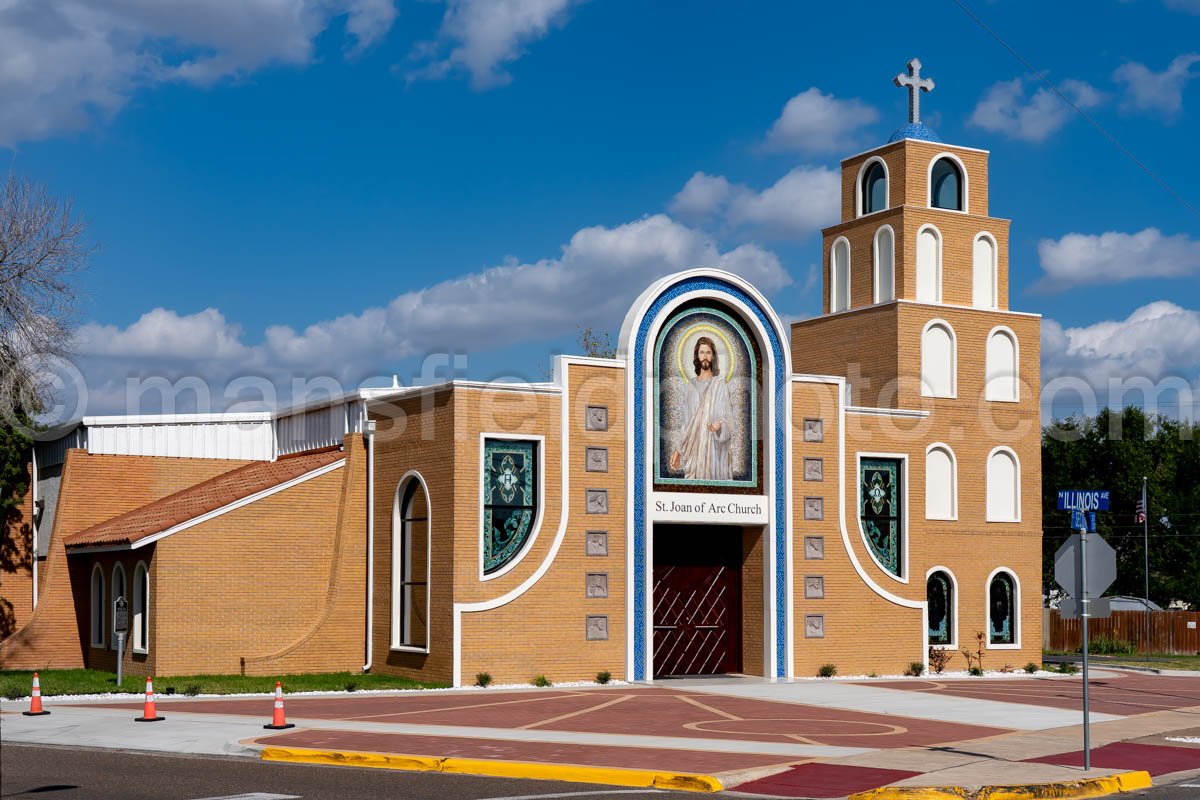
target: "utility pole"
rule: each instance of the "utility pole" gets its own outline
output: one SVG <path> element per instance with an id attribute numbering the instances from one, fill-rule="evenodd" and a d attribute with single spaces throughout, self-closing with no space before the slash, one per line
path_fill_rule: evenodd
<path id="1" fill-rule="evenodd" d="M 1142 512 L 1144 531 L 1144 604 L 1145 652 L 1148 657 L 1150 651 L 1150 612 L 1149 589 L 1148 515 L 1147 492 L 1148 478 L 1143 475 L 1142 500 Z"/>

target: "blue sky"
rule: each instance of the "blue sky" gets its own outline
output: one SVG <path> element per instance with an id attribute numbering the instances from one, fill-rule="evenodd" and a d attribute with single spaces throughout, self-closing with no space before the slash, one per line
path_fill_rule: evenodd
<path id="1" fill-rule="evenodd" d="M 151 398 L 128 399 L 127 377 L 198 377 L 216 387 L 213 406 L 230 404 L 223 387 L 238 376 L 264 376 L 287 398 L 293 378 L 331 377 L 346 388 L 396 372 L 410 384 L 428 353 L 457 352 L 471 378 L 516 375 L 540 380 L 553 352 L 571 351 L 578 323 L 616 332 L 629 302 L 655 277 L 691 265 L 726 266 L 761 284 L 781 314 L 796 317 L 819 313 L 820 228 L 835 222 L 837 160 L 881 143 L 905 120 L 906 96 L 890 80 L 916 54 L 938 87 L 922 99 L 925 116 L 948 142 L 991 150 L 991 214 L 1012 219 L 1010 305 L 1045 315 L 1043 377 L 1078 377 L 1104 395 L 1109 378 L 1181 379 L 1195 387 L 1200 367 L 1200 169 L 1193 155 L 1200 120 L 1200 0 L 1074 3 L 969 2 L 965 5 L 1182 198 L 1175 197 L 1044 86 L 956 4 L 660 3 L 551 0 L 453 0 L 449 3 L 378 0 L 15 0 L 0 7 L 0 137 L 12 169 L 74 199 L 101 248 L 84 277 L 77 364 L 90 390 L 86 413 L 155 409 Z"/>

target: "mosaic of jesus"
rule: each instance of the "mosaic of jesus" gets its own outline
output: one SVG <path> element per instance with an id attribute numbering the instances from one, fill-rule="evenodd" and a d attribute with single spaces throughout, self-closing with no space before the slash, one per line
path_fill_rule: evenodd
<path id="1" fill-rule="evenodd" d="M 740 324 L 719 308 L 699 307 L 678 313 L 663 327 L 658 340 L 655 363 L 657 443 L 655 479 L 657 483 L 723 487 L 756 486 L 756 366 L 750 342 Z"/>

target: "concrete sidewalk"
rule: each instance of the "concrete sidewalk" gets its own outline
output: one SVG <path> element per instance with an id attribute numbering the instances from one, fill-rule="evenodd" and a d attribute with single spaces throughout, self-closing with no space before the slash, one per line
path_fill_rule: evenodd
<path id="1" fill-rule="evenodd" d="M 746 679 L 682 681 L 576 689 L 412 692 L 382 695 L 287 696 L 286 706 L 293 729 L 277 732 L 262 729 L 270 717 L 271 698 L 158 698 L 162 722 L 137 724 L 141 702 L 47 698 L 48 717 L 21 716 L 28 703 L 0 702 L 0 738 L 5 741 L 163 752 L 260 757 L 393 768 L 426 769 L 711 790 L 721 787 L 777 796 L 842 797 L 887 786 L 891 792 L 914 786 L 977 787 L 1010 784 L 1071 783 L 1149 768 L 1160 775 L 1200 768 L 1200 746 L 1166 741 L 1165 733 L 1194 734 L 1200 729 L 1200 680 L 1115 674 L 1097 687 L 1108 706 L 1131 714 L 1093 714 L 1094 770 L 1070 765 L 1081 743 L 1080 712 L 1066 708 L 1079 681 L 917 681 L 897 687 L 868 682 L 801 681 L 776 683 Z"/>

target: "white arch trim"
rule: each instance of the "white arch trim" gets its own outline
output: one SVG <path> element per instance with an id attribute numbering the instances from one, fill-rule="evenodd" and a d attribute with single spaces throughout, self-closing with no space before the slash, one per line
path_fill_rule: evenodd
<path id="1" fill-rule="evenodd" d="M 480 515 L 478 571 L 478 578 L 482 582 L 496 579 L 506 574 L 518 565 L 532 551 L 542 526 L 545 506 L 545 436 L 532 434 L 481 432 L 479 438 L 479 451 L 478 462 L 480 466 L 479 501 Z M 484 469 L 485 443 L 487 439 L 496 439 L 514 441 L 536 441 L 538 474 L 537 511 L 531 532 L 521 551 L 507 564 L 491 574 L 484 574 L 484 517 L 482 511 L 485 495 Z M 564 450 L 563 459 L 568 458 Z"/>
<path id="2" fill-rule="evenodd" d="M 873 162 L 881 164 L 884 172 L 885 187 L 884 208 L 879 211 L 890 210 L 890 172 L 886 161 L 881 156 L 873 156 L 864 161 L 860 166 L 855 181 L 854 189 L 855 205 L 855 218 L 864 216 L 863 205 L 863 181 L 867 170 Z M 878 211 L 870 213 L 881 213 Z"/>
<path id="3" fill-rule="evenodd" d="M 1007 446 L 1002 445 L 994 447 L 989 453 L 985 465 L 985 520 L 990 523 L 1021 523 L 1022 511 L 1021 497 L 1022 491 L 1022 469 L 1019 457 L 1013 449 Z M 1011 519 L 998 519 L 991 517 L 987 507 L 987 496 L 989 489 L 990 477 L 989 473 L 992 458 L 999 453 L 1004 453 L 1012 457 L 1015 468 L 1014 483 L 1014 499 L 1015 517 Z"/>
<path id="4" fill-rule="evenodd" d="M 833 242 L 830 249 L 829 263 L 830 275 L 830 292 L 829 301 L 830 313 L 838 313 L 850 310 L 852 303 L 852 250 L 849 240 L 844 236 L 839 236 Z M 845 278 L 846 300 L 845 307 L 838 307 L 837 298 L 842 287 L 838 277 L 837 262 L 837 253 L 839 244 L 844 244 L 846 257 L 846 274 Z"/>
<path id="5" fill-rule="evenodd" d="M 928 457 L 935 450 L 943 450 L 949 457 L 952 471 L 951 478 L 952 482 L 951 489 L 951 514 L 947 517 L 930 517 L 927 508 L 925 518 L 929 520 L 949 520 L 953 521 L 958 519 L 958 486 L 957 461 L 955 452 L 948 444 L 939 441 L 931 444 L 926 448 L 926 480 L 927 486 L 929 481 L 928 468 Z"/>
<path id="6" fill-rule="evenodd" d="M 110 579 L 111 586 L 109 604 L 112 613 L 110 617 L 112 628 L 109 632 L 110 640 L 109 645 L 112 650 L 117 651 L 117 640 L 115 628 L 116 620 L 115 610 L 116 610 L 117 591 L 123 592 L 120 596 L 124 597 L 127 583 L 127 576 L 122 562 L 118 561 L 114 563 Z M 121 578 L 120 585 L 116 580 L 119 571 Z"/>
<path id="7" fill-rule="evenodd" d="M 131 601 L 131 610 L 130 621 L 132 630 L 136 631 L 138 608 L 136 585 L 139 573 L 143 575 L 146 587 L 145 596 L 145 606 L 140 610 L 143 617 L 142 623 L 144 634 L 143 641 L 139 643 L 135 635 L 131 634 L 130 646 L 134 653 L 145 654 L 149 652 L 150 636 L 150 606 L 151 590 L 149 569 L 145 561 L 139 560 L 135 566 L 133 573 L 134 589 L 134 597 Z"/>
<path id="8" fill-rule="evenodd" d="M 890 302 L 896 299 L 895 268 L 895 257 L 896 245 L 895 232 L 891 225 L 885 223 L 877 229 L 873 237 L 872 247 L 873 251 L 872 277 L 873 285 L 873 302 L 877 304 L 883 302 Z M 889 233 L 891 240 L 890 266 L 891 274 L 891 296 L 885 299 L 881 299 L 880 282 L 880 238 L 885 229 Z"/>
<path id="9" fill-rule="evenodd" d="M 916 254 L 914 274 L 916 278 L 916 284 L 914 288 L 914 296 L 918 302 L 941 304 L 943 297 L 944 268 L 943 259 L 944 240 L 938 227 L 931 223 L 925 223 L 918 228 L 916 235 Z M 934 265 L 936 282 L 936 297 L 932 300 L 922 300 L 919 295 L 920 283 L 920 242 L 922 233 L 928 230 L 933 232 L 937 244 Z"/>
<path id="10" fill-rule="evenodd" d="M 944 151 L 933 156 L 927 166 L 926 185 L 927 207 L 934 210 L 965 214 L 969 214 L 969 176 L 965 166 L 959 157 L 950 151 Z M 962 206 L 961 210 L 934 208 L 932 204 L 932 171 L 935 164 L 942 158 L 948 158 L 956 164 L 959 170 L 961 180 Z"/>
<path id="11" fill-rule="evenodd" d="M 409 470 L 403 474 L 398 483 L 393 502 L 391 541 L 391 584 L 389 588 L 390 607 L 389 612 L 389 647 L 391 651 L 429 653 L 430 634 L 428 621 L 426 625 L 425 646 L 420 646 L 401 644 L 399 636 L 401 621 L 398 615 L 398 603 L 400 587 L 397 577 L 401 560 L 397 554 L 397 544 L 403 532 L 401 502 L 410 482 L 417 481 L 425 497 L 426 517 L 426 566 L 425 607 L 428 613 L 430 607 L 432 568 L 432 553 L 433 509 L 427 483 L 419 471 Z"/>
<path id="12" fill-rule="evenodd" d="M 91 647 L 103 649 L 105 642 L 105 629 L 106 613 L 105 604 L 105 581 L 103 569 L 97 562 L 93 567 L 89 582 L 89 608 L 90 642 Z M 97 577 L 99 581 L 99 596 L 97 599 Z M 97 610 L 99 610 L 99 619 L 97 619 Z"/>
<path id="13" fill-rule="evenodd" d="M 957 399 L 957 339 L 955 330 L 949 322 L 941 318 L 933 318 L 926 323 L 922 329 L 920 348 L 921 367 L 920 371 L 921 381 L 921 392 L 922 396 Z M 940 395 L 934 394 L 926 388 L 925 375 L 925 341 L 927 332 L 934 327 L 940 327 L 946 330 L 950 338 L 951 350 L 951 383 L 949 395 Z"/>
<path id="14" fill-rule="evenodd" d="M 998 271 L 999 249 L 996 237 L 988 231 L 983 231 L 976 234 L 972 241 L 972 307 L 979 308 L 998 309 Z M 974 306 L 974 294 L 975 266 L 974 262 L 975 244 L 982 239 L 990 240 L 992 251 L 992 262 L 990 266 L 991 274 L 991 296 L 988 307 Z"/>
<path id="15" fill-rule="evenodd" d="M 1020 380 L 1020 350 L 1019 339 L 1014 331 L 1006 325 L 998 325 L 991 329 L 985 341 L 985 398 L 993 402 L 1019 402 L 1021 385 Z M 1013 372 L 1012 376 L 1014 392 L 1014 396 L 1010 398 L 999 398 L 995 399 L 988 397 L 987 390 L 989 361 L 987 347 L 990 343 L 992 338 L 997 335 L 1008 335 L 1013 346 Z"/>
<path id="16" fill-rule="evenodd" d="M 1021 650 L 1021 640 L 1023 633 L 1022 612 L 1022 591 L 1019 577 L 1014 570 L 1006 566 L 994 568 L 989 574 L 984 585 L 984 621 L 985 629 L 989 631 L 985 641 L 986 648 L 990 650 Z M 990 644 L 990 589 L 992 581 L 997 575 L 1002 573 L 1008 575 L 1013 582 L 1014 591 L 1013 614 L 1013 622 L 1015 629 L 1014 642 L 1010 644 Z"/>
<path id="17" fill-rule="evenodd" d="M 951 643 L 943 645 L 930 644 L 927 646 L 948 650 L 957 650 L 959 641 L 959 587 L 956 576 L 951 569 L 943 565 L 936 565 L 927 570 L 925 577 L 927 585 L 930 577 L 937 572 L 944 572 L 949 578 L 952 585 L 951 622 Z M 928 639 L 928 626 L 926 626 L 926 636 Z"/>
<path id="18" fill-rule="evenodd" d="M 883 574 L 891 579 L 904 584 L 909 584 L 909 552 L 910 530 L 909 526 L 911 499 L 909 491 L 910 480 L 909 476 L 910 468 L 908 454 L 903 453 L 857 451 L 854 478 L 856 496 L 856 509 L 862 509 L 861 462 L 863 458 L 881 458 L 902 460 L 902 475 L 903 479 L 902 498 L 908 498 L 902 501 L 903 518 L 901 524 L 902 536 L 901 575 L 896 575 L 887 570 L 875 555 L 871 548 L 860 520 L 856 521 L 859 535 L 865 551 Z"/>

